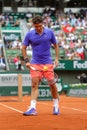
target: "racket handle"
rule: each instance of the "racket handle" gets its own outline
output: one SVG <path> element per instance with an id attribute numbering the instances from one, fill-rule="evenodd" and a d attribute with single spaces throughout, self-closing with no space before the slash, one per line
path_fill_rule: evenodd
<path id="1" fill-rule="evenodd" d="M 30 66 L 30 67 L 32 70 L 36 70 L 34 67 Z"/>
<path id="2" fill-rule="evenodd" d="M 54 62 L 53 64 L 53 68 L 56 68 L 56 66 Z"/>

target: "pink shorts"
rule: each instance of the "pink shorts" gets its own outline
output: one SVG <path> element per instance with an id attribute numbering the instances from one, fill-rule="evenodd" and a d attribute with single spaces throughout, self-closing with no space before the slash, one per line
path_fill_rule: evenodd
<path id="1" fill-rule="evenodd" d="M 49 81 L 49 80 L 53 80 L 54 78 L 53 64 L 44 64 L 46 65 L 40 64 L 32 64 L 30 65 L 38 70 L 36 70 L 30 69 L 31 78 L 39 77 L 40 79 L 44 77 L 45 78 Z"/>

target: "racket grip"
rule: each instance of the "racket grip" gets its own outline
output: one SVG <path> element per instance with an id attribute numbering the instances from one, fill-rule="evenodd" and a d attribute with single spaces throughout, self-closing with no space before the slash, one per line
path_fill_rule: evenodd
<path id="1" fill-rule="evenodd" d="M 53 64 L 53 68 L 56 68 L 56 66 L 54 62 Z"/>

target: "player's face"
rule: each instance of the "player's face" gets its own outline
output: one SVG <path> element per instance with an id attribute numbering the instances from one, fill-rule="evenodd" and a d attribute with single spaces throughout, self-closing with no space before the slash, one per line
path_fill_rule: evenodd
<path id="1" fill-rule="evenodd" d="M 43 29 L 43 24 L 41 23 L 37 23 L 39 24 L 34 24 L 34 28 L 35 28 L 37 33 L 42 33 Z"/>

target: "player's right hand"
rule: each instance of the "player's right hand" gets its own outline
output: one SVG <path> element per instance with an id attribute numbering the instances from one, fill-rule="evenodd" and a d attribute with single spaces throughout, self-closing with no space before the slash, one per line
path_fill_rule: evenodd
<path id="1" fill-rule="evenodd" d="M 26 63 L 26 68 L 29 68 L 30 70 L 30 63 Z"/>

